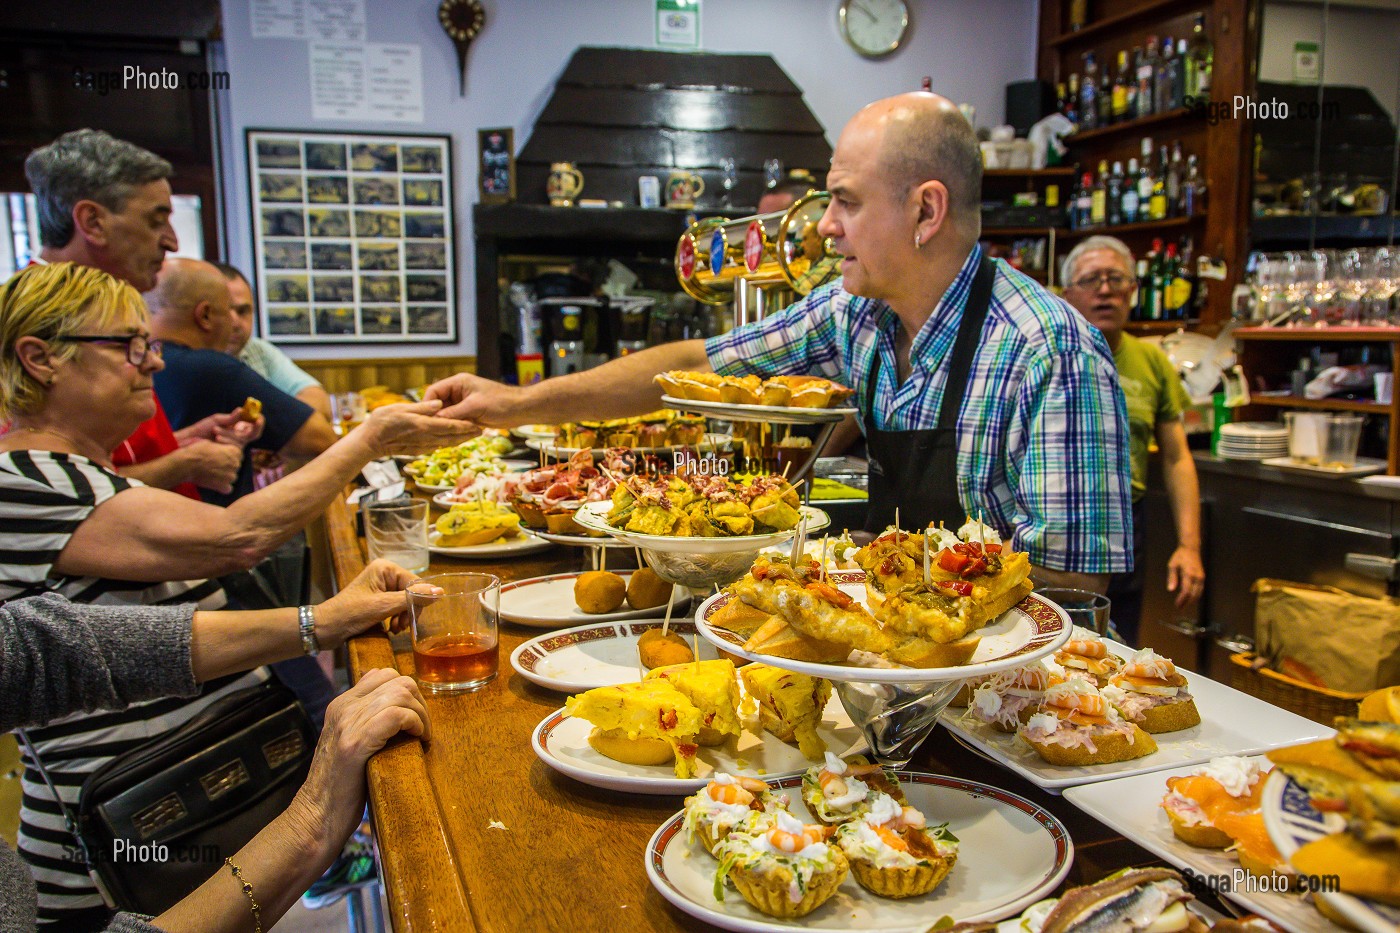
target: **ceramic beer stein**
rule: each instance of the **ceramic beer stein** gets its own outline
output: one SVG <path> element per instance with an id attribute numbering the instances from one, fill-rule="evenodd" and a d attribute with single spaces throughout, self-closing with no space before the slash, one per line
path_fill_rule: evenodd
<path id="1" fill-rule="evenodd" d="M 704 192 L 704 180 L 697 174 L 685 171 L 675 171 L 670 174 L 666 187 L 666 207 L 676 209 L 690 209 L 694 207 L 697 199 Z"/>
<path id="2" fill-rule="evenodd" d="M 553 162 L 548 176 L 546 190 L 551 205 L 558 207 L 571 207 L 583 188 L 584 180 L 582 173 L 570 162 Z"/>

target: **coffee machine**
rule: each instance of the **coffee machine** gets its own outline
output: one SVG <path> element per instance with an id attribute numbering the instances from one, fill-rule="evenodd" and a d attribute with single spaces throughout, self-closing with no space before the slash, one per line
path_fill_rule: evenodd
<path id="1" fill-rule="evenodd" d="M 595 367 L 611 359 L 646 347 L 650 310 L 655 299 L 639 296 L 565 297 L 545 298 L 538 301 L 542 345 L 544 350 L 546 376 L 558 376 Z"/>

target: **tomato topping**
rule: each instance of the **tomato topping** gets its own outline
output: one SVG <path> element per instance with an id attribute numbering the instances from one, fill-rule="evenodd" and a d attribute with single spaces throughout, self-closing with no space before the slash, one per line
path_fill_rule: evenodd
<path id="1" fill-rule="evenodd" d="M 999 544 L 987 544 L 984 546 L 987 554 L 999 554 L 1002 552 L 1003 546 Z"/>
<path id="2" fill-rule="evenodd" d="M 1339 739 L 1338 744 L 1348 751 L 1378 758 L 1392 758 L 1397 756 L 1397 752 L 1385 746 L 1376 744 L 1357 738 L 1353 738 L 1343 741 Z"/>
<path id="3" fill-rule="evenodd" d="M 674 728 L 678 722 L 678 717 L 677 713 L 673 708 L 659 711 L 659 725 L 664 730 L 668 730 Z"/>
<path id="4" fill-rule="evenodd" d="M 806 583 L 806 589 L 810 590 L 830 603 L 842 609 L 848 609 L 854 602 L 853 598 L 828 584 L 818 581 Z"/>
<path id="5" fill-rule="evenodd" d="M 965 568 L 961 571 L 960 576 L 967 580 L 981 575 L 986 572 L 987 567 L 987 563 L 984 558 L 979 556 L 971 560 Z"/>
<path id="6" fill-rule="evenodd" d="M 959 573 L 971 562 L 971 558 L 963 554 L 945 548 L 938 554 L 938 565 L 941 569 L 953 573 Z"/>
<path id="7" fill-rule="evenodd" d="M 678 743 L 677 748 L 681 755 L 686 758 L 693 757 L 697 754 L 699 745 L 691 743 Z"/>
<path id="8" fill-rule="evenodd" d="M 972 591 L 972 584 L 968 581 L 937 581 L 937 585 L 953 592 L 960 596 L 966 597 L 971 595 Z"/>

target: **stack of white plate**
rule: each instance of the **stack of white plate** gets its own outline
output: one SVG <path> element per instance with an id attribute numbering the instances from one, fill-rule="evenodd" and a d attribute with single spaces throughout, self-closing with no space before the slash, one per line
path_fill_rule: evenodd
<path id="1" fill-rule="evenodd" d="M 1225 424 L 1221 428 L 1217 452 L 1220 458 L 1242 460 L 1262 460 L 1288 456 L 1288 430 L 1285 425 L 1274 422 L 1241 422 Z"/>

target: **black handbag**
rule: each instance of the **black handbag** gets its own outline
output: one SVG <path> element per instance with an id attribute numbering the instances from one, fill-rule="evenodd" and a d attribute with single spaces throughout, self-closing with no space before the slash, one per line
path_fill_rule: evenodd
<path id="1" fill-rule="evenodd" d="M 288 806 L 306 777 L 317 740 L 311 722 L 292 692 L 275 680 L 222 697 L 181 726 L 108 762 L 84 781 L 75 822 L 64 805 L 64 817 L 108 906 L 155 916 L 191 893 Z"/>

